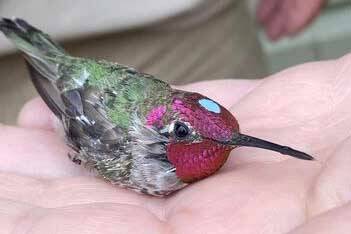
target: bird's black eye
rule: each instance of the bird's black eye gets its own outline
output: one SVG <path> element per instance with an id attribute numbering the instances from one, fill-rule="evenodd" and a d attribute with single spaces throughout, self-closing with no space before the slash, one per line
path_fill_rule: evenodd
<path id="1" fill-rule="evenodd" d="M 188 136 L 189 132 L 190 132 L 188 127 L 183 123 L 179 122 L 176 122 L 174 126 L 174 133 L 177 138 L 182 139 Z"/>

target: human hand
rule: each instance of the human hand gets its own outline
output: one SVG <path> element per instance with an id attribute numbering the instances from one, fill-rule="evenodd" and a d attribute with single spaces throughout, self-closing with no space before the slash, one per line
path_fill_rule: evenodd
<path id="1" fill-rule="evenodd" d="M 224 167 L 215 175 L 193 184 L 166 198 L 155 198 L 110 185 L 99 179 L 86 175 L 85 171 L 68 160 L 66 147 L 61 139 L 54 131 L 53 116 L 38 98 L 26 105 L 20 115 L 18 127 L 1 126 L 0 133 L 1 148 L 0 179 L 0 224 L 2 233 L 26 233 L 30 234 L 53 233 L 68 234 L 125 233 L 246 233 L 280 234 L 289 232 L 293 234 L 308 233 L 348 233 L 350 229 L 351 165 L 349 154 L 351 147 L 351 113 L 348 108 L 351 104 L 351 55 L 335 61 L 312 63 L 290 69 L 261 81 L 232 80 L 204 82 L 189 85 L 182 88 L 200 92 L 215 99 L 230 109 L 238 119 L 242 132 L 302 150 L 314 156 L 317 161 L 303 161 L 260 149 L 244 148 L 235 149 Z"/>
<path id="2" fill-rule="evenodd" d="M 263 26 L 268 37 L 272 40 L 277 40 L 285 36 L 290 36 L 295 34 L 299 32 L 305 28 L 319 13 L 322 7 L 326 0 L 311 0 L 307 1 L 303 0 L 260 0 L 257 10 L 256 15 L 258 20 Z"/>

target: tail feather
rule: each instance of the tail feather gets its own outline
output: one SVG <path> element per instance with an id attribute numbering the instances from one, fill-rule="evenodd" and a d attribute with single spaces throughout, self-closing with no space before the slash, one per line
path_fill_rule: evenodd
<path id="1" fill-rule="evenodd" d="M 21 19 L 17 18 L 13 19 L 3 18 L 0 21 L 0 29 L 15 45 L 19 50 L 23 52 L 26 59 L 35 69 L 45 77 L 53 81 L 57 79 L 57 65 L 59 58 L 65 55 L 64 49 L 52 40 L 49 36 L 38 29 L 32 26 L 25 21 Z"/>
<path id="2" fill-rule="evenodd" d="M 28 23 L 22 19 L 16 18 L 12 20 L 7 18 L 2 18 L 0 21 L 0 29 L 7 37 L 11 39 L 14 44 L 22 51 L 29 54 L 33 53 L 38 55 L 42 55 L 51 56 L 57 54 L 63 54 L 65 53 L 64 49 L 52 40 L 51 40 L 49 36 L 33 26 Z"/>
<path id="3" fill-rule="evenodd" d="M 61 60 L 65 55 L 64 49 L 57 44 L 46 34 L 21 19 L 16 19 L 0 18 L 0 29 L 15 45 L 20 51 L 22 51 L 27 63 L 31 78 L 34 85 L 40 95 L 49 107 L 60 119 L 64 114 L 64 105 L 61 99 L 60 93 L 56 86 L 56 82 L 60 77 L 58 70 L 58 66 Z"/>

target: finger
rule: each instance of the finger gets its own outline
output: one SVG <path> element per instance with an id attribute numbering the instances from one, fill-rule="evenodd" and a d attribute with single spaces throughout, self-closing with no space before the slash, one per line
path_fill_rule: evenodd
<path id="1" fill-rule="evenodd" d="M 80 176 L 55 179 L 41 179 L 9 173 L 0 173 L 0 179 L 2 182 L 0 186 L 1 199 L 6 199 L 45 208 L 53 208 L 78 205 L 83 204 L 104 203 L 102 202 L 128 205 L 144 207 L 157 216 L 157 217 L 162 218 L 162 205 L 163 199 L 155 199 L 151 200 L 149 196 L 142 195 L 133 191 L 106 183 L 102 179 Z"/>
<path id="2" fill-rule="evenodd" d="M 100 234 L 98 233 L 111 234 L 142 233 L 167 233 L 167 225 L 146 209 L 139 206 L 111 203 L 107 202 L 91 203 L 86 203 L 72 206 L 66 205 L 61 207 L 46 209 L 38 206 L 34 206 L 11 199 L 4 199 L 0 198 L 1 211 L 0 216 L 1 234 L 20 233 L 33 233 L 40 234 L 57 233 L 74 234 L 79 233 Z M 68 196 L 74 197 L 76 194 L 68 194 Z"/>
<path id="3" fill-rule="evenodd" d="M 276 14 L 278 7 L 281 1 L 282 0 L 261 0 L 258 5 L 256 13 L 256 16 L 259 21 L 261 24 L 265 24 L 272 16 L 272 15 Z"/>
<path id="4" fill-rule="evenodd" d="M 55 232 L 64 233 L 76 233 L 78 225 L 82 233 L 116 233 L 115 227 L 121 225 L 124 227 L 117 230 L 117 233 L 128 233 L 127 229 L 136 233 L 141 233 L 138 229 L 133 230 L 133 225 L 137 225 L 133 220 L 137 217 L 139 226 L 146 228 L 153 233 L 163 233 L 164 223 L 159 220 L 162 218 L 162 199 L 154 199 L 116 186 L 112 186 L 100 180 L 89 178 L 80 177 L 52 180 L 45 180 L 37 179 L 6 173 L 0 173 L 0 192 L 1 196 L 0 201 L 1 208 L 0 221 L 2 233 L 27 233 L 30 227 L 31 233 L 52 233 L 51 225 L 54 221 Z M 86 225 L 82 219 L 76 217 L 83 217 L 93 220 Z M 106 228 L 108 223 L 111 224 L 111 228 Z M 148 224 L 142 225 L 142 222 L 147 222 Z M 128 220 L 124 217 L 133 217 Z M 57 230 L 57 225 L 62 226 Z M 116 220 L 112 223 L 110 219 Z"/>
<path id="5" fill-rule="evenodd" d="M 65 177 L 77 175 L 87 175 L 88 171 L 71 162 L 68 158 L 69 149 L 65 144 L 63 139 L 53 132 L 34 129 L 28 129 L 15 127 L 3 126 L 0 129 L 1 155 L 0 171 L 5 172 L 17 173 L 23 175 L 32 176 L 42 178 L 50 178 Z"/>
<path id="6" fill-rule="evenodd" d="M 1 233 L 5 234 L 18 233 L 29 233 L 28 230 L 31 223 L 26 221 L 30 218 L 33 223 L 34 217 L 39 219 L 41 214 L 40 209 L 34 206 L 24 203 L 19 203 L 12 199 L 6 199 L 0 198 L 0 207 L 1 205 L 0 219 Z"/>
<path id="7" fill-rule="evenodd" d="M 48 210 L 40 217 L 33 217 L 36 219 L 30 219 L 26 222 L 31 222 L 36 224 L 31 227 L 30 232 L 38 234 L 57 233 L 74 234 L 81 233 L 98 234 L 102 233 L 106 234 L 151 233 L 168 233 L 166 224 L 160 220 L 159 220 L 152 214 L 143 208 L 136 206 L 117 204 L 102 202 L 103 203 L 85 204 L 74 206 L 68 206 Z"/>
<path id="8" fill-rule="evenodd" d="M 35 128 L 47 130 L 52 130 L 56 128 L 56 125 L 57 119 L 52 112 L 42 100 L 40 97 L 38 97 L 33 99 L 26 103 L 20 112 L 17 122 L 19 126 L 27 128 Z"/>
<path id="9" fill-rule="evenodd" d="M 242 98 L 256 88 L 262 81 L 260 80 L 251 80 L 230 79 L 222 80 L 205 81 L 193 83 L 187 85 L 175 87 L 187 91 L 196 92 L 200 93 L 211 98 L 215 100 L 225 107 L 229 108 L 236 103 Z"/>
<path id="10" fill-rule="evenodd" d="M 333 152 L 331 157 L 325 163 L 322 171 L 316 180 L 316 182 L 310 194 L 308 210 L 309 210 L 309 215 L 312 216 L 325 212 L 333 208 L 343 206 L 351 201 L 351 159 L 350 155 L 351 147 L 351 137 L 338 146 L 337 152 Z"/>
<path id="11" fill-rule="evenodd" d="M 322 214 L 312 219 L 305 224 L 293 231 L 288 234 L 308 234 L 315 233 L 321 234 L 340 233 L 338 234 L 346 233 L 344 234 L 350 233 L 351 227 L 350 219 L 351 215 L 351 205 L 349 202 L 347 205 L 334 209 L 328 212 Z"/>
<path id="12" fill-rule="evenodd" d="M 318 162 L 327 158 L 330 150 L 334 150 L 337 145 L 351 135 L 351 113 L 345 107 L 351 105 L 351 81 L 348 77 L 351 73 L 351 54 L 339 60 L 306 64 L 292 68 L 263 80 L 262 84 L 243 98 L 231 109 L 238 121 L 242 133 L 271 141 L 283 145 L 287 145 L 316 157 Z M 234 157 L 229 157 L 229 162 L 233 161 L 233 165 L 239 161 L 248 162 L 266 161 L 287 159 L 288 157 L 260 149 L 242 147 L 233 151 Z"/>

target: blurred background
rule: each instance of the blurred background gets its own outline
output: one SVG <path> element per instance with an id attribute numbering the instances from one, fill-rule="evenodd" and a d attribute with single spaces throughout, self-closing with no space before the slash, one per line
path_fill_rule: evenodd
<path id="1" fill-rule="evenodd" d="M 167 0 L 128 0 L 110 0 L 96 1 L 90 0 L 62 1 L 36 0 L 0 0 L 0 16 L 9 17 L 21 17 L 51 35 L 62 44 L 73 55 L 104 59 L 132 66 L 142 71 L 174 84 L 183 84 L 196 81 L 229 78 L 258 79 L 291 66 L 305 62 L 339 57 L 351 50 L 351 0 L 266 0 Z M 8 41 L 1 34 L 0 39 L 0 123 L 14 124 L 19 110 L 24 103 L 37 95 L 29 80 L 23 60 Z"/>

